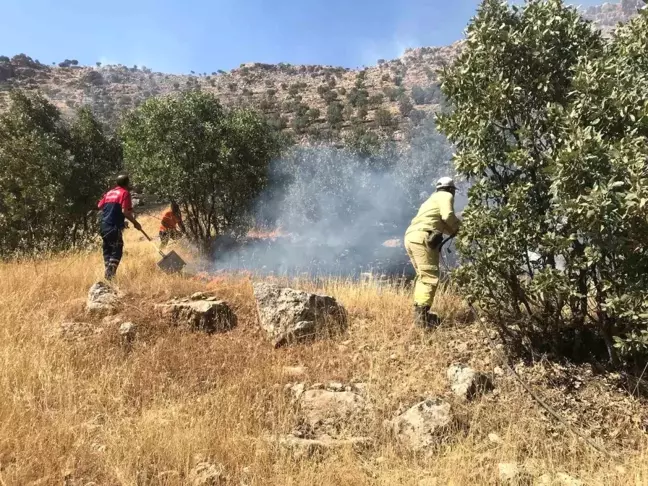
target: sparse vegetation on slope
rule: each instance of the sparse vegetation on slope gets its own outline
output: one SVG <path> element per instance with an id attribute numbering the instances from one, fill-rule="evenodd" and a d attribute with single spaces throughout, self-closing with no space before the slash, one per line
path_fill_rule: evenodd
<path id="1" fill-rule="evenodd" d="M 102 272 L 99 253 L 79 254 L 46 261 L 0 264 L 3 291 L 0 299 L 0 420 L 3 432 L 0 442 L 0 477 L 6 485 L 41 484 L 109 484 L 190 485 L 192 470 L 203 461 L 229 477 L 229 484 L 272 485 L 363 485 L 496 484 L 500 478 L 499 463 L 515 463 L 536 481 L 570 478 L 594 485 L 645 484 L 648 478 L 644 414 L 640 401 L 617 391 L 618 383 L 594 376 L 589 368 L 560 367 L 546 362 L 516 368 L 572 423 L 619 456 L 613 459 L 601 456 L 547 417 L 508 375 L 503 375 L 480 330 L 469 322 L 462 303 L 449 292 L 438 297 L 437 307 L 445 322 L 441 329 L 427 338 L 411 328 L 409 291 L 335 281 L 319 283 L 319 288 L 336 297 L 350 312 L 349 333 L 334 339 L 274 351 L 258 326 L 249 279 L 221 278 L 208 283 L 159 274 L 151 247 L 133 231 L 126 231 L 126 258 L 117 285 L 125 294 L 125 304 L 118 314 L 106 319 L 85 315 L 83 305 L 88 288 Z M 327 383 L 366 383 L 366 395 L 373 408 L 361 431 L 376 443 L 356 451 L 350 446 L 335 451 L 298 456 L 269 438 L 299 429 L 299 414 L 285 385 Z M 449 430 L 430 456 L 413 454 L 394 441 L 382 423 L 429 395 L 445 397 L 462 427 Z M 169 325 L 155 316 L 154 304 L 198 291 L 211 291 L 228 301 L 240 318 L 236 330 L 212 336 Z M 447 366 L 462 361 L 493 376 L 496 391 L 468 404 L 453 398 L 445 378 Z M 86 322 L 94 332 L 78 338 L 58 333 L 62 322 Z M 137 323 L 138 333 L 130 348 L 121 344 L 118 329 L 125 320 Z M 150 233 L 158 226 L 155 219 L 142 220 Z M 316 288 L 316 282 L 302 281 L 300 287 Z M 305 367 L 295 376 L 294 366 Z"/>

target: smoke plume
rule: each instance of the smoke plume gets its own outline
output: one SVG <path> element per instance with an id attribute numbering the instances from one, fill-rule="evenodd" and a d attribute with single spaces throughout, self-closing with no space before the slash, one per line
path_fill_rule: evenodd
<path id="1" fill-rule="evenodd" d="M 384 148 L 378 156 L 362 157 L 350 150 L 329 145 L 313 145 L 296 147 L 272 165 L 269 186 L 257 203 L 256 216 L 257 225 L 269 229 L 250 234 L 250 238 L 241 246 L 222 247 L 215 262 L 216 270 L 248 270 L 264 274 L 357 277 L 364 272 L 392 276 L 409 276 L 413 272 L 402 243 L 403 234 L 421 204 L 433 191 L 433 183 L 441 176 L 452 175 L 450 145 L 428 122 L 411 134 L 407 144 L 392 144 Z M 455 204 L 458 212 L 465 203 L 459 193 Z"/>

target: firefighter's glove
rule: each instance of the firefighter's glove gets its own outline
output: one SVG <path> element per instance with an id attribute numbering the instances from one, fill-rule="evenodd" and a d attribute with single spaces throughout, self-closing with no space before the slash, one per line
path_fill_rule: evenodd
<path id="1" fill-rule="evenodd" d="M 443 234 L 439 232 L 430 232 L 426 238 L 425 243 L 428 249 L 435 250 L 439 250 L 439 249 L 443 242 Z"/>

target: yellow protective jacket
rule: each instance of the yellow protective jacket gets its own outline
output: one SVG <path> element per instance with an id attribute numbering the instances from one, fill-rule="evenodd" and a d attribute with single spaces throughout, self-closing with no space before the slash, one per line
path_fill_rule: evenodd
<path id="1" fill-rule="evenodd" d="M 455 234 L 459 229 L 460 225 L 460 221 L 454 213 L 454 196 L 450 193 L 446 191 L 437 191 L 424 202 L 417 215 L 412 221 L 406 232 L 408 234 L 417 231 L 432 232 L 436 231 L 450 235 Z"/>

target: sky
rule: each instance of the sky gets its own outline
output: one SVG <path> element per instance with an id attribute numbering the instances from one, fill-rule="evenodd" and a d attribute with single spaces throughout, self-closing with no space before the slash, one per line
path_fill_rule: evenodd
<path id="1" fill-rule="evenodd" d="M 0 34 L 0 54 L 9 56 L 22 53 L 47 64 L 73 58 L 85 65 L 101 63 L 146 66 L 156 71 L 172 73 L 210 73 L 220 69 L 229 70 L 247 62 L 333 65 L 354 68 L 373 65 L 379 59 L 392 59 L 400 56 L 407 47 L 442 46 L 461 39 L 466 25 L 475 12 L 479 0 L 134 0 L 0 0 L 1 23 Z M 579 5 L 593 5 L 602 2 L 595 0 L 582 0 Z"/>

